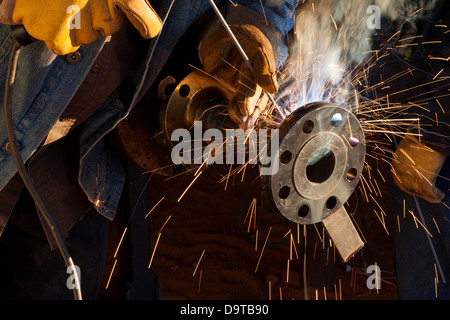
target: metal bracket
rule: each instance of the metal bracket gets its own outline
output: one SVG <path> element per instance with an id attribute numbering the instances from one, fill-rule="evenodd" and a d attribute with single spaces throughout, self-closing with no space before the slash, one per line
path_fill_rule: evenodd
<path id="1" fill-rule="evenodd" d="M 327 232 L 333 241 L 343 261 L 344 262 L 348 261 L 351 257 L 363 247 L 364 243 L 359 235 L 352 222 L 345 208 L 342 205 L 337 211 L 330 215 L 326 218 L 322 220 L 322 224 L 323 224 Z"/>

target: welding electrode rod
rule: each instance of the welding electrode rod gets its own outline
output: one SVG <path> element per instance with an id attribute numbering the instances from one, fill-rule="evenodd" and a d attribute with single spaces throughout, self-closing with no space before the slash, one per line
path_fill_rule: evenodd
<path id="1" fill-rule="evenodd" d="M 27 172 L 22 156 L 20 153 L 14 127 L 12 111 L 12 92 L 15 81 L 15 77 L 18 60 L 22 45 L 17 42 L 12 47 L 8 62 L 8 67 L 6 73 L 6 79 L 3 103 L 4 103 L 4 110 L 5 128 L 10 148 L 10 152 L 16 165 L 19 175 L 20 175 L 25 186 L 28 190 L 34 201 L 38 210 L 40 211 L 54 238 L 67 268 L 70 267 L 74 274 L 73 273 L 75 284 L 73 288 L 75 300 L 82 300 L 82 295 L 79 278 L 77 271 L 72 258 L 69 253 L 62 237 L 50 213 L 41 199 L 37 190 L 33 184 L 31 179 Z"/>
<path id="2" fill-rule="evenodd" d="M 219 10 L 217 6 L 215 5 L 214 0 L 208 0 L 211 6 L 215 12 L 224 27 L 233 41 L 242 57 L 252 71 L 253 71 L 253 69 L 251 61 L 250 61 L 242 47 L 239 43 L 231 29 L 229 27 L 226 21 Z M 285 119 L 285 115 L 283 111 L 278 105 L 272 95 L 266 92 L 265 93 L 271 102 L 272 102 L 283 119 Z"/>

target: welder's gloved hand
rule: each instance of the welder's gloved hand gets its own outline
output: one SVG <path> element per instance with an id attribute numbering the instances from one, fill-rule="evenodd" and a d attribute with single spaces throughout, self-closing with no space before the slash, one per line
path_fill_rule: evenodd
<path id="1" fill-rule="evenodd" d="M 85 45 L 94 42 L 101 35 L 111 35 L 118 31 L 127 17 L 144 38 L 151 38 L 157 35 L 163 26 L 159 17 L 147 0 L 48 0 L 44 1 L 28 0 L 3 0 L 1 5 L 0 23 L 22 24 L 30 35 L 36 39 L 44 41 L 53 52 L 60 55 L 76 51 L 80 45 Z"/>
<path id="2" fill-rule="evenodd" d="M 261 113 L 265 109 L 268 99 L 267 95 L 262 90 L 274 95 L 278 88 L 275 74 L 276 66 L 272 45 L 263 33 L 257 28 L 251 25 L 229 26 L 246 54 L 252 65 L 253 72 L 245 61 L 227 32 L 223 28 L 201 40 L 199 47 L 199 57 L 204 67 L 204 71 L 227 83 L 236 89 L 236 92 L 229 104 L 228 108 L 229 114 L 233 121 L 240 125 L 241 128 L 247 129 L 252 127 Z"/>
<path id="3" fill-rule="evenodd" d="M 435 186 L 436 179 L 446 159 L 445 155 L 428 147 L 411 136 L 407 136 L 399 143 L 395 152 L 392 164 L 394 172 L 393 176 L 395 184 L 403 191 L 411 195 L 415 195 L 422 198 L 431 203 L 439 203 L 445 196 L 443 192 Z"/>

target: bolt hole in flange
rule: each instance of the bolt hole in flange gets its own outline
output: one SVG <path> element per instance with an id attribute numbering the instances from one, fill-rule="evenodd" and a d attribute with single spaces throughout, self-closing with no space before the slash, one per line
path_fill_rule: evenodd
<path id="1" fill-rule="evenodd" d="M 185 84 L 183 84 L 179 89 L 179 95 L 182 97 L 186 97 L 188 96 L 190 92 L 190 88 L 189 85 Z"/>
<path id="2" fill-rule="evenodd" d="M 349 142 L 350 146 L 354 148 L 355 147 L 360 143 L 360 136 L 356 133 L 354 134 L 349 138 Z"/>
<path id="3" fill-rule="evenodd" d="M 292 153 L 288 150 L 284 150 L 286 151 L 283 151 L 280 157 L 280 162 L 283 164 L 287 164 L 291 161 L 292 157 Z"/>
<path id="4" fill-rule="evenodd" d="M 307 217 L 310 211 L 310 209 L 308 205 L 307 204 L 303 204 L 298 210 L 298 215 L 300 218 L 304 218 Z"/>
<path id="5" fill-rule="evenodd" d="M 327 209 L 331 210 L 335 208 L 337 204 L 337 200 L 336 197 L 332 196 L 328 198 L 325 205 Z"/>
<path id="6" fill-rule="evenodd" d="M 311 120 L 307 120 L 303 125 L 302 129 L 305 134 L 308 134 L 312 132 L 314 128 L 314 122 Z"/>
<path id="7" fill-rule="evenodd" d="M 352 168 L 348 170 L 346 174 L 346 178 L 348 181 L 352 181 L 356 178 L 357 174 L 357 170 L 358 169 Z"/>
<path id="8" fill-rule="evenodd" d="M 341 113 L 334 113 L 331 119 L 331 125 L 334 127 L 339 127 L 341 124 L 343 120 L 343 117 Z"/>
<path id="9" fill-rule="evenodd" d="M 288 186 L 284 186 L 280 189 L 279 194 L 280 199 L 287 199 L 289 197 L 290 193 L 290 187 Z"/>

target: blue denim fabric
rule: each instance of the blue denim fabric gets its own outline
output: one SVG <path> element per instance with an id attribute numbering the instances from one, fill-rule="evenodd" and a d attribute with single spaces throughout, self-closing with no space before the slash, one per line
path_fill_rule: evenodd
<path id="1" fill-rule="evenodd" d="M 12 101 L 13 118 L 15 123 L 15 130 L 22 156 L 26 161 L 43 141 L 47 134 L 75 93 L 89 69 L 97 54 L 102 46 L 104 39 L 102 38 L 91 45 L 79 49 L 83 59 L 76 65 L 68 63 L 65 56 L 56 56 L 41 42 L 34 43 L 27 47 L 22 48 L 18 62 L 16 81 L 14 85 Z M 16 171 L 12 157 L 6 150 L 7 139 L 3 117 L 0 117 L 0 189 L 4 187 Z M 0 74 L 6 75 L 8 61 L 8 54 L 14 41 L 10 32 L 9 26 L 1 25 L 0 30 Z M 3 96 L 5 83 L 4 79 L 0 83 L 0 96 L 3 102 Z"/>
<path id="2" fill-rule="evenodd" d="M 446 281 L 444 282 L 437 265 L 430 245 L 427 238 L 427 233 L 421 225 L 415 221 L 409 210 L 413 212 L 415 217 L 420 218 L 419 212 L 413 197 L 409 196 L 394 185 L 392 190 L 394 227 L 395 258 L 398 295 L 399 299 L 415 300 L 434 299 L 450 300 L 450 189 L 450 157 L 447 157 L 436 184 L 445 193 L 444 204 L 434 204 L 418 198 L 419 206 L 423 216 L 426 227 L 431 236 L 433 246 Z M 435 288 L 435 279 L 437 273 L 438 283 Z M 405 203 L 405 211 L 404 208 L 403 199 Z"/>
<path id="3" fill-rule="evenodd" d="M 113 219 L 125 178 L 125 175 L 118 160 L 101 141 L 103 137 L 115 127 L 119 121 L 123 119 L 154 81 L 178 41 L 189 27 L 203 14 L 211 9 L 207 0 L 185 0 L 175 2 L 158 41 L 154 39 L 148 41 L 146 62 L 141 70 L 137 70 L 130 84 L 135 90 L 131 95 L 123 97 L 114 92 L 84 125 L 80 141 L 80 163 L 79 182 L 91 202 L 100 201 L 99 212 L 109 219 Z M 24 161 L 28 160 L 44 140 L 50 130 L 72 98 L 95 60 L 105 41 L 105 37 L 100 37 L 96 42 L 80 48 L 81 60 L 76 64 L 69 64 L 65 56 L 56 56 L 41 42 L 36 42 L 22 49 L 19 59 L 12 103 L 16 134 Z M 284 1 L 275 5 L 273 1 L 262 1 L 267 19 L 283 36 L 292 28 L 297 0 Z M 3 117 L 0 117 L 0 191 L 5 186 L 15 173 L 16 169 L 11 155 L 6 150 L 7 140 Z M 8 25 L 0 25 L 0 74 L 5 75 L 8 61 L 8 54 L 14 42 Z M 253 1 L 234 1 L 262 13 L 261 3 Z M 163 0 L 160 4 L 158 13 L 163 20 L 172 0 Z M 3 101 L 4 81 L 0 81 L 0 97 Z M 281 52 L 287 52 L 285 43 L 281 43 Z M 230 4 L 224 0 L 223 4 Z"/>

